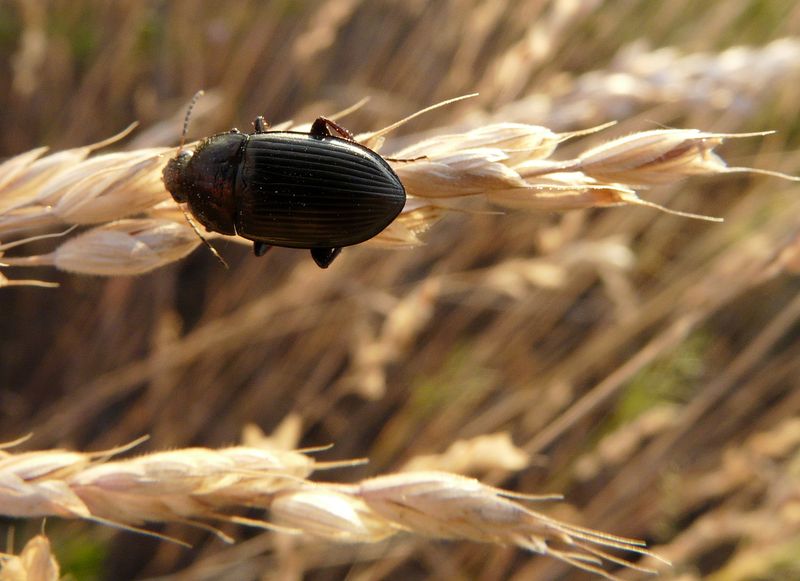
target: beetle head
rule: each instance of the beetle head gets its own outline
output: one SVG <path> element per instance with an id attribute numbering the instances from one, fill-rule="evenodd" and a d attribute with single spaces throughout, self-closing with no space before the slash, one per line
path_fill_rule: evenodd
<path id="1" fill-rule="evenodd" d="M 169 160 L 163 171 L 163 180 L 166 188 L 171 194 L 175 201 L 179 203 L 185 203 L 188 198 L 188 193 L 185 186 L 186 182 L 185 178 L 187 169 L 187 165 L 193 154 L 189 151 L 184 150 L 179 152 L 177 156 Z"/>

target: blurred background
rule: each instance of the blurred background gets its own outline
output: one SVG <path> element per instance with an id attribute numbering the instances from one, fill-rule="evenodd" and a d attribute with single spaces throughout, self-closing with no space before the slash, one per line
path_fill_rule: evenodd
<path id="1" fill-rule="evenodd" d="M 317 269 L 306 252 L 277 249 L 257 261 L 247 247 L 217 242 L 230 271 L 202 249 L 178 263 L 141 277 L 104 279 L 28 269 L 24 276 L 60 282 L 60 289 L 10 288 L 0 290 L 0 441 L 34 433 L 26 448 L 69 447 L 93 451 L 151 435 L 141 450 L 235 444 L 249 422 L 270 434 L 288 417 L 299 422 L 298 446 L 336 445 L 322 460 L 368 457 L 370 465 L 323 474 L 324 478 L 348 481 L 398 470 L 415 458 L 446 452 L 454 442 L 505 432 L 514 445 L 513 463 L 490 447 L 456 465 L 484 481 L 526 493 L 561 492 L 567 500 L 545 507 L 552 516 L 608 532 L 642 538 L 676 565 L 663 579 L 768 580 L 800 579 L 800 283 L 797 278 L 800 192 L 790 181 L 738 174 L 687 180 L 642 196 L 680 210 L 725 217 L 724 225 L 695 221 L 639 207 L 564 213 L 449 214 L 416 249 L 348 248 L 327 272 Z M 778 130 L 776 135 L 727 143 L 719 150 L 730 163 L 800 174 L 800 6 L 792 0 L 627 1 L 533 0 L 366 0 L 174 1 L 4 0 L 0 2 L 0 159 L 46 144 L 54 150 L 96 142 L 138 120 L 141 128 L 115 148 L 176 145 L 188 100 L 200 87 L 207 90 L 189 129 L 193 138 L 232 128 L 248 129 L 254 117 L 305 122 L 372 97 L 342 123 L 354 132 L 376 129 L 439 100 L 479 91 L 478 98 L 435 111 L 404 126 L 382 150 L 388 152 L 418 135 L 448 132 L 498 120 L 532 123 L 567 132 L 617 119 L 614 129 L 583 140 L 583 147 L 615 135 L 667 126 L 726 132 Z M 194 550 L 96 525 L 50 520 L 45 528 L 65 573 L 80 579 L 586 579 L 588 575 L 513 548 L 407 539 L 371 548 L 298 543 L 242 529 L 227 530 L 241 542 L 230 548 L 187 526 L 156 529 L 194 543 Z M 0 521 L 0 539 L 14 526 L 18 544 L 40 531 L 41 523 Z"/>

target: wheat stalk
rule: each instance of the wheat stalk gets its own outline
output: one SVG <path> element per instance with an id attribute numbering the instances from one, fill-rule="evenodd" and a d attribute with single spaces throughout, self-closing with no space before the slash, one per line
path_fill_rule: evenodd
<path id="1" fill-rule="evenodd" d="M 574 159 L 559 161 L 552 159 L 560 144 L 575 137 L 607 127 L 561 134 L 539 126 L 514 123 L 495 123 L 462 133 L 444 134 L 407 146 L 393 155 L 411 161 L 393 163 L 410 197 L 400 217 L 369 243 L 386 246 L 413 246 L 421 243 L 419 236 L 449 211 L 459 210 L 456 198 L 475 197 L 506 207 L 548 211 L 628 205 L 646 206 L 674 214 L 713 221 L 719 219 L 673 211 L 641 198 L 637 190 L 677 181 L 688 176 L 740 172 L 758 173 L 789 179 L 797 179 L 777 172 L 727 166 L 713 151 L 725 138 L 759 136 L 767 133 L 723 134 L 692 130 L 665 129 L 635 133 L 583 151 Z M 19 155 L 0 165 L 0 256 L 4 266 L 48 266 L 80 274 L 119 276 L 141 274 L 183 258 L 199 245 L 199 240 L 165 189 L 160 175 L 174 148 L 153 148 L 91 156 L 94 151 L 126 135 L 130 129 L 101 143 L 46 155 L 43 147 Z M 35 231 L 78 226 L 87 228 L 63 242 L 50 254 L 6 256 L 6 252 L 37 238 Z M 419 113 L 383 129 L 356 136 L 358 142 L 378 150 L 386 133 Z M 0 272 L 0 285 L 34 284 L 38 281 L 11 281 Z"/>
<path id="2" fill-rule="evenodd" d="M 317 463 L 307 453 L 252 446 L 235 446 L 221 449 L 191 448 L 152 453 L 125 459 L 109 459 L 131 446 L 94 453 L 53 450 L 0 454 L 0 515 L 20 518 L 57 517 L 87 519 L 166 538 L 140 528 L 147 523 L 180 522 L 210 530 L 229 543 L 233 540 L 208 522 L 230 522 L 336 542 L 374 543 L 405 533 L 437 539 L 454 539 L 514 546 L 556 558 L 609 579 L 615 578 L 603 565 L 611 562 L 651 574 L 655 571 L 607 552 L 611 549 L 660 559 L 645 549 L 642 542 L 564 523 L 526 507 L 527 502 L 555 498 L 519 494 L 482 484 L 478 480 L 440 471 L 412 471 L 375 477 L 353 484 L 314 482 L 307 479 L 316 470 L 352 463 Z M 237 512 L 254 507 L 269 510 L 269 521 L 242 517 Z M 11 559 L 4 562 L 3 571 L 18 561 Z"/>

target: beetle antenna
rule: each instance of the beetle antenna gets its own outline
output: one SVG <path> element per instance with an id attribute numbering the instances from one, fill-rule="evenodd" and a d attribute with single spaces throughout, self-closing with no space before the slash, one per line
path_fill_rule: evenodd
<path id="1" fill-rule="evenodd" d="M 199 89 L 194 95 L 191 100 L 186 113 L 184 120 L 183 127 L 179 149 L 179 151 L 182 151 L 184 146 L 189 124 L 190 119 L 193 109 L 200 97 L 204 96 L 204 91 Z"/>
<path id="2" fill-rule="evenodd" d="M 203 243 L 217 259 L 221 263 L 224 268 L 229 269 L 229 265 L 227 263 L 218 252 L 201 233 L 182 204 L 178 204 L 186 220 Z"/>
<path id="3" fill-rule="evenodd" d="M 195 233 L 209 250 L 226 269 L 230 269 L 227 263 L 216 250 L 201 233 L 182 204 L 177 204 L 180 208 L 187 222 Z M 179 148 L 179 152 L 183 150 L 185 142 L 192 111 L 197 102 L 204 94 L 204 90 L 199 90 L 193 96 L 187 109 L 184 120 L 181 138 Z"/>

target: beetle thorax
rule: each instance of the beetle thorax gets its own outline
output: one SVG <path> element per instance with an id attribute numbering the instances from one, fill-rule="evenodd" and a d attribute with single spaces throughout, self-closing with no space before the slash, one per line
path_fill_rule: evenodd
<path id="1" fill-rule="evenodd" d="M 235 194 L 235 182 L 241 159 L 241 150 L 246 141 L 246 135 L 229 133 L 212 136 L 201 143 L 193 154 L 186 152 L 180 154 L 168 163 L 163 175 L 165 185 L 177 202 L 188 202 L 191 212 L 207 230 L 232 235 L 236 233 L 234 225 L 236 209 Z"/>

